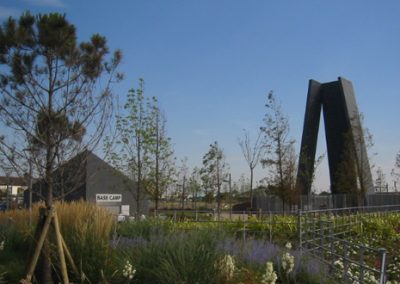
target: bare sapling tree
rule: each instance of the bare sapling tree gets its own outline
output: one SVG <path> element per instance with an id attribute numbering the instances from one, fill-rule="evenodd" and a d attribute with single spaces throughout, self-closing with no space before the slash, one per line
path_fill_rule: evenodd
<path id="1" fill-rule="evenodd" d="M 89 149 L 98 142 L 112 113 L 113 99 L 111 84 L 123 78 L 115 71 L 121 60 L 121 52 L 116 50 L 110 58 L 105 36 L 95 34 L 86 42 L 78 42 L 74 25 L 70 24 L 64 15 L 55 13 L 34 16 L 27 12 L 17 20 L 10 18 L 0 27 L 0 92 L 1 96 L 0 113 L 0 121 L 3 132 L 0 139 L 0 151 L 4 159 L 12 165 L 16 172 L 22 170 L 19 161 L 26 157 L 26 150 L 31 149 L 30 162 L 35 164 L 37 177 L 44 180 L 46 193 L 44 198 L 47 208 L 53 206 L 55 184 L 56 186 L 55 172 L 58 166 L 84 149 Z M 41 283 L 52 283 L 50 255 L 48 248 L 44 250 Z"/>
<path id="2" fill-rule="evenodd" d="M 386 177 L 381 167 L 378 167 L 376 172 L 375 187 L 377 192 L 387 192 L 388 190 L 388 185 L 386 181 Z"/>
<path id="3" fill-rule="evenodd" d="M 391 175 L 393 179 L 394 185 L 394 189 L 396 193 L 397 191 L 397 186 L 400 180 L 400 152 L 396 154 L 395 163 L 394 167 L 391 172 Z"/>
<path id="4" fill-rule="evenodd" d="M 258 165 L 263 154 L 262 139 L 262 133 L 260 130 L 258 133 L 255 141 L 251 144 L 250 132 L 247 130 L 243 130 L 243 138 L 238 138 L 238 143 L 241 149 L 243 155 L 249 167 L 250 171 L 250 208 L 253 209 L 253 186 L 254 168 Z"/>

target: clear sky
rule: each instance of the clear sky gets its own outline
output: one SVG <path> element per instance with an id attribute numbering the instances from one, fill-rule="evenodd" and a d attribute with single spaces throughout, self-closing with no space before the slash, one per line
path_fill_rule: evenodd
<path id="1" fill-rule="evenodd" d="M 231 166 L 233 177 L 238 178 L 241 173 L 249 173 L 237 142 L 244 127 L 255 133 L 261 124 L 265 111 L 264 105 L 267 92 L 272 89 L 281 102 L 285 113 L 289 116 L 292 137 L 300 144 L 307 90 L 309 78 L 324 82 L 336 80 L 339 75 L 352 81 L 354 87 L 359 108 L 365 117 L 365 124 L 374 136 L 376 157 L 375 164 L 383 168 L 389 182 L 395 156 L 400 149 L 400 1 L 339 0 L 333 1 L 309 0 L 300 1 L 172 0 L 120 0 L 116 1 L 96 0 L 1 0 L 0 5 L 0 21 L 11 15 L 17 17 L 26 9 L 34 13 L 57 12 L 66 13 L 69 21 L 76 25 L 79 38 L 86 41 L 92 33 L 99 33 L 107 37 L 111 49 L 120 48 L 124 55 L 121 71 L 125 72 L 125 80 L 115 88 L 122 101 L 129 88 L 137 87 L 137 78 L 144 77 L 146 84 L 146 95 L 158 97 L 168 119 L 167 126 L 178 158 L 188 157 L 190 166 L 201 165 L 201 158 L 208 149 L 209 144 L 217 140 L 224 150 Z M 326 158 L 317 174 L 317 188 L 326 189 L 329 185 Z M 319 151 L 324 153 L 326 146 L 322 135 L 319 144 Z M 266 170 L 259 167 L 256 175 L 259 180 L 265 175 Z"/>

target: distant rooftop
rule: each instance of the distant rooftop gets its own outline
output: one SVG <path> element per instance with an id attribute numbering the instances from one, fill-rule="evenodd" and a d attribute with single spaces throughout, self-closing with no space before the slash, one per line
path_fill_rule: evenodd
<path id="1" fill-rule="evenodd" d="M 20 177 L 14 177 L 0 176 L 0 185 L 16 185 L 25 186 L 27 185 L 27 181 L 24 178 Z"/>

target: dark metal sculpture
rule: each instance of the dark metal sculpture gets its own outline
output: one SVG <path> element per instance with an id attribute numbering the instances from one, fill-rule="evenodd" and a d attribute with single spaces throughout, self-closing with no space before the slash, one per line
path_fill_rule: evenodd
<path id="1" fill-rule="evenodd" d="M 296 186 L 297 190 L 303 195 L 310 195 L 315 159 L 321 110 L 322 109 L 324 118 L 331 186 L 331 193 L 334 194 L 343 192 L 339 185 L 345 183 L 355 190 L 360 187 L 363 195 L 367 193 L 373 192 L 372 178 L 359 114 L 351 82 L 343 78 L 339 77 L 337 81 L 322 83 L 312 80 L 309 81 L 309 85 L 300 154 Z M 349 174 L 345 177 L 342 176 L 339 183 L 339 173 L 343 164 L 345 158 L 347 167 L 354 169 L 354 175 Z M 350 150 L 351 155 L 343 155 Z"/>

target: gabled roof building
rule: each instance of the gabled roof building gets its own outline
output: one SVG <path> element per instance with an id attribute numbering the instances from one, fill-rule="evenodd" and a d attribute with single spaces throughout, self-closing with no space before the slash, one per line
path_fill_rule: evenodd
<path id="1" fill-rule="evenodd" d="M 148 213 L 148 195 L 144 192 L 139 194 L 140 201 L 139 204 L 140 208 L 137 210 L 136 186 L 134 181 L 133 181 L 91 152 L 89 151 L 84 151 L 62 165 L 55 172 L 55 185 L 53 191 L 53 198 L 56 200 L 72 201 L 81 199 L 95 203 L 106 208 L 115 214 L 131 215 Z M 35 202 L 43 200 L 46 195 L 46 182 L 42 180 L 33 184 L 32 201 Z M 25 203 L 29 204 L 29 193 L 25 192 Z"/>

